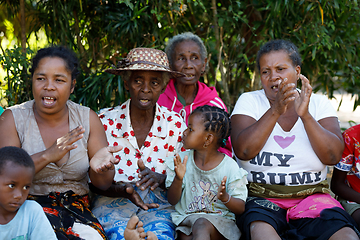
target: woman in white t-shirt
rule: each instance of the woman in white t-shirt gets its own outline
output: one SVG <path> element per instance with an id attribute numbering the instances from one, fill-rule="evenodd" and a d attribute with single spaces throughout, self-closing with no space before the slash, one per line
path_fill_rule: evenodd
<path id="1" fill-rule="evenodd" d="M 237 216 L 237 223 L 246 239 L 281 239 L 343 239 L 345 235 L 350 239 L 359 239 L 354 223 L 338 202 L 329 194 L 328 184 L 326 179 L 327 165 L 335 165 L 340 159 L 344 146 L 336 113 L 325 96 L 312 94 L 312 88 L 308 79 L 301 74 L 301 58 L 297 48 L 293 43 L 283 40 L 274 40 L 265 44 L 259 51 L 257 57 L 257 65 L 260 75 L 263 89 L 256 91 L 242 94 L 236 104 L 231 119 L 233 126 L 231 137 L 234 152 L 240 165 L 248 171 L 249 193 L 244 214 Z M 299 78 L 301 82 L 301 90 L 296 88 Z"/>

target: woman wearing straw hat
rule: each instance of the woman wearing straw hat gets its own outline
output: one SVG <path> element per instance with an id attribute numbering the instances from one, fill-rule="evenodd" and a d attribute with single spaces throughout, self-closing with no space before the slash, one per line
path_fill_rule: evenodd
<path id="1" fill-rule="evenodd" d="M 181 135 L 186 126 L 183 120 L 178 114 L 160 106 L 156 103 L 160 95 L 164 90 L 171 74 L 177 74 L 170 70 L 166 54 L 160 50 L 145 48 L 135 48 L 129 52 L 127 58 L 120 61 L 118 69 L 107 69 L 106 71 L 113 74 L 121 75 L 125 86 L 130 95 L 130 99 L 118 107 L 106 109 L 99 115 L 105 129 L 109 145 L 114 146 L 121 145 L 124 149 L 114 155 L 121 161 L 116 167 L 114 183 L 107 191 L 92 189 L 97 195 L 94 200 L 94 206 L 93 211 L 104 227 L 106 232 L 110 239 L 123 239 L 126 224 L 132 216 L 136 215 L 142 223 L 145 232 L 151 231 L 160 239 L 174 239 L 174 226 L 171 220 L 170 214 L 173 210 L 167 199 L 165 188 L 166 168 L 164 161 L 166 157 L 173 156 L 182 150 Z"/>

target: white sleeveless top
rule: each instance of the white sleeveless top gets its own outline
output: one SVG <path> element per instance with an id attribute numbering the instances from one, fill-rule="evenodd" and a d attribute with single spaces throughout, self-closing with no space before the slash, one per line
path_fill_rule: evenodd
<path id="1" fill-rule="evenodd" d="M 88 180 L 89 159 L 87 152 L 87 144 L 89 135 L 90 125 L 89 117 L 90 109 L 68 100 L 67 104 L 69 112 L 69 131 L 80 125 L 84 127 L 85 130 L 84 137 L 76 142 L 77 148 L 70 151 L 70 155 L 68 161 L 61 166 L 58 166 L 54 163 L 50 163 L 35 175 L 32 186 L 30 190 L 30 194 L 35 195 L 46 195 L 52 192 L 65 192 L 71 189 L 75 194 L 82 195 L 89 193 Z M 46 150 L 46 148 L 40 133 L 33 111 L 34 100 L 32 100 L 21 104 L 13 106 L 9 108 L 13 114 L 18 135 L 21 143 L 21 148 L 25 150 L 31 155 Z"/>

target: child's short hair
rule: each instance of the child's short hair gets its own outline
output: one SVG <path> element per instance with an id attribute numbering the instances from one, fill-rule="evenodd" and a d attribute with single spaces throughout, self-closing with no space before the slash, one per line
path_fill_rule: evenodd
<path id="1" fill-rule="evenodd" d="M 35 166 L 33 161 L 29 154 L 24 150 L 20 148 L 11 146 L 7 146 L 7 147 L 0 148 L 0 175 L 3 173 L 4 167 L 7 162 L 11 162 L 20 166 L 28 167 L 34 170 L 35 172 Z"/>
<path id="2" fill-rule="evenodd" d="M 230 135 L 231 129 L 231 124 L 230 120 L 229 115 L 225 110 L 214 106 L 205 105 L 203 106 L 197 107 L 191 114 L 199 113 L 202 114 L 205 120 L 204 121 L 205 130 L 207 131 L 211 131 L 217 134 L 218 136 L 218 145 L 222 147 L 226 146 L 226 141 Z"/>

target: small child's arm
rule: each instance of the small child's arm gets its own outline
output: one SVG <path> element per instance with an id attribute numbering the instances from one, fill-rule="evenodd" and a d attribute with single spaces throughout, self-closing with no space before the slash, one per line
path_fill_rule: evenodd
<path id="1" fill-rule="evenodd" d="M 174 163 L 175 177 L 171 185 L 168 190 L 168 199 L 169 203 L 173 205 L 177 204 L 181 197 L 182 191 L 182 186 L 183 178 L 185 174 L 186 170 L 186 165 L 188 157 L 189 156 L 184 156 L 184 160 L 183 164 L 180 157 L 177 153 L 174 159 Z"/>
<path id="2" fill-rule="evenodd" d="M 334 168 L 330 186 L 331 186 L 331 189 L 335 194 L 344 199 L 355 202 L 360 203 L 360 193 L 356 191 L 347 184 L 346 181 L 347 171 L 342 171 L 335 168 Z"/>
<path id="3" fill-rule="evenodd" d="M 241 199 L 233 197 L 226 192 L 226 182 L 227 178 L 225 175 L 218 189 L 218 191 L 217 198 L 222 201 L 229 210 L 235 214 L 241 214 L 244 212 L 245 208 L 245 202 Z"/>

